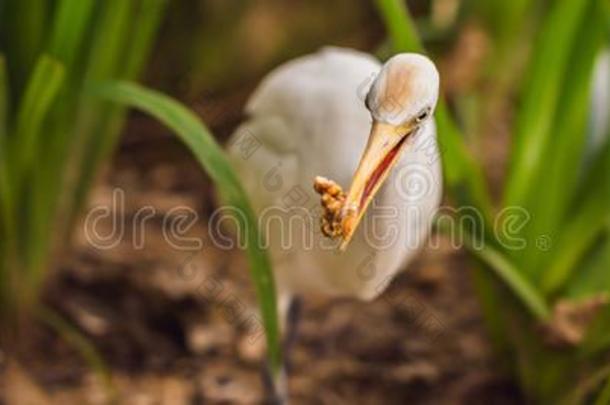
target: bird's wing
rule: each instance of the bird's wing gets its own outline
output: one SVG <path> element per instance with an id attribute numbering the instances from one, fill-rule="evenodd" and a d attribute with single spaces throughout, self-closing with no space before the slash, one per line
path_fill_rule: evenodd
<path id="1" fill-rule="evenodd" d="M 250 98 L 246 106 L 247 121 L 242 124 L 229 140 L 228 153 L 257 211 L 275 204 L 281 204 L 284 195 L 296 186 L 304 187 L 309 193 L 314 175 L 334 175 L 339 172 L 345 181 L 349 179 L 361 151 L 356 149 L 349 154 L 339 148 L 347 142 L 357 143 L 359 137 L 361 144 L 354 148 L 359 149 L 366 140 L 369 117 L 362 101 L 375 73 L 380 67 L 379 62 L 367 54 L 345 49 L 328 47 L 312 55 L 304 56 L 283 64 L 266 76 Z M 340 155 L 332 159 L 326 155 L 332 152 Z"/>

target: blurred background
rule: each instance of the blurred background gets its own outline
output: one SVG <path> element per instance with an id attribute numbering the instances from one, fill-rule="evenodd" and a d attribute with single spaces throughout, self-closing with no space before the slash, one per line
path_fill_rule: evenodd
<path id="1" fill-rule="evenodd" d="M 0 404 L 254 404 L 266 401 L 261 372 L 266 348 L 246 259 L 240 250 L 218 250 L 209 241 L 208 220 L 215 207 L 215 186 L 180 140 L 150 116 L 113 106 L 86 95 L 87 83 L 109 79 L 132 79 L 178 99 L 203 120 L 221 145 L 242 120 L 244 103 L 263 77 L 281 63 L 329 45 L 359 49 L 384 59 L 400 50 L 400 26 L 411 23 L 439 70 L 450 123 L 439 124 L 442 149 L 445 133 L 455 133 L 467 156 L 455 167 L 475 167 L 485 185 L 484 197 L 494 213 L 509 205 L 525 206 L 533 215 L 558 205 L 556 215 L 536 223 L 523 234 L 534 247 L 542 234 L 549 244 L 523 253 L 506 252 L 494 241 L 495 251 L 472 255 L 454 247 L 436 230 L 434 248 L 426 249 L 377 301 L 365 303 L 348 300 L 309 300 L 304 302 L 303 319 L 290 364 L 289 390 L 294 404 L 489 404 L 553 403 L 569 389 L 576 404 L 610 397 L 608 344 L 610 325 L 605 295 L 610 291 L 608 227 L 608 162 L 609 26 L 607 2 L 552 1 L 414 0 L 404 1 L 340 0 L 226 0 L 138 1 L 0 0 L 0 100 L 0 190 L 6 215 L 0 225 L 2 327 L 4 338 L 0 347 Z M 168 246 L 163 231 L 164 219 L 190 211 L 200 216 L 188 235 L 203 239 L 203 248 L 188 253 Z M 444 206 L 457 207 L 481 200 L 465 185 L 449 181 Z M 102 208 L 98 231 L 103 248 L 86 238 L 83 215 Z M 535 169 L 519 170 L 523 150 L 534 150 Z M 142 235 L 134 225 L 144 208 L 149 216 Z M 566 212 L 589 214 L 575 223 L 567 220 Z M 393 25 L 406 9 L 412 17 Z M 535 273 L 558 267 L 551 277 Z M 122 223 L 120 238 L 111 232 Z M 601 338 L 585 333 L 592 327 Z"/>

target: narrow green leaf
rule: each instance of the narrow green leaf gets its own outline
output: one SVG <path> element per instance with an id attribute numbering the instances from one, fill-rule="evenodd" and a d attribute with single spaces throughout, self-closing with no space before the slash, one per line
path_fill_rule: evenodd
<path id="1" fill-rule="evenodd" d="M 460 234 L 460 238 L 464 243 L 465 247 L 476 257 L 477 257 L 484 263 L 508 286 L 513 293 L 529 311 L 534 317 L 541 321 L 546 319 L 550 316 L 550 311 L 544 298 L 524 276 L 520 270 L 513 265 L 508 258 L 494 248 L 487 242 L 482 247 L 477 244 L 469 233 L 463 229 L 457 229 Z M 449 232 L 441 223 L 440 231 Z"/>
<path id="2" fill-rule="evenodd" d="M 607 330 L 610 330 L 610 307 L 605 306 L 588 327 L 583 341 L 578 350 L 578 356 L 580 361 L 590 360 L 602 353 L 607 353 L 610 348 L 610 335 Z"/>
<path id="3" fill-rule="evenodd" d="M 23 171 L 29 168 L 38 151 L 38 143 L 43 135 L 42 125 L 48 111 L 62 83 L 64 76 L 64 68 L 58 61 L 44 54 L 39 59 L 30 79 L 24 96 L 18 110 L 15 128 L 14 150 L 18 155 L 18 167 L 20 171 L 19 176 L 23 176 Z"/>
<path id="4" fill-rule="evenodd" d="M 136 20 L 134 24 L 137 28 L 131 36 L 129 46 L 129 52 L 126 58 L 125 65 L 121 77 L 127 79 L 132 79 L 138 76 L 142 67 L 144 62 L 147 58 L 157 30 L 163 16 L 169 0 L 140 0 L 139 9 L 136 14 Z"/>
<path id="5" fill-rule="evenodd" d="M 578 262 L 578 267 L 574 266 L 574 271 L 570 273 L 569 281 L 563 285 L 562 296 L 577 300 L 586 298 L 601 293 L 606 293 L 610 298 L 610 278 L 608 275 L 608 266 L 610 263 L 610 238 L 607 233 L 604 237 L 600 238 L 595 245 L 589 248 L 583 256 L 582 260 Z M 609 220 L 605 225 L 610 225 L 610 217 Z"/>
<path id="6" fill-rule="evenodd" d="M 4 321 L 11 309 L 13 291 L 10 284 L 12 267 L 11 268 L 14 251 L 14 245 L 15 233 L 17 230 L 13 213 L 13 196 L 9 181 L 10 177 L 7 151 L 6 149 L 8 145 L 7 133 L 9 125 L 8 118 L 8 114 L 10 98 L 9 89 L 8 70 L 5 61 L 4 56 L 0 53 L 0 322 Z"/>
<path id="7" fill-rule="evenodd" d="M 530 192 L 536 192 L 532 188 L 532 179 L 543 169 L 540 165 L 543 160 L 543 155 L 549 139 L 569 58 L 569 54 L 575 44 L 575 37 L 587 9 L 588 1 L 559 0 L 554 3 L 550 14 L 547 18 L 535 46 L 528 79 L 525 84 L 521 107 L 517 116 L 514 141 L 504 198 L 506 206 L 522 206 Z"/>
<path id="8" fill-rule="evenodd" d="M 517 27 L 521 28 L 523 22 L 528 12 L 531 12 L 533 7 L 537 3 L 527 0 L 521 0 L 494 2 L 487 0 L 475 0 L 473 5 L 478 13 L 483 17 L 486 27 L 493 35 L 495 42 L 495 46 L 502 48 L 506 47 L 508 44 L 512 45 L 512 41 L 517 38 L 516 31 Z"/>
<path id="9" fill-rule="evenodd" d="M 85 37 L 84 33 L 89 23 L 91 14 L 94 4 L 94 0 L 61 0 L 56 8 L 50 42 L 48 52 L 59 60 L 61 60 L 69 71 L 75 61 L 78 52 Z"/>
<path id="10" fill-rule="evenodd" d="M 31 248 L 34 252 L 30 254 L 32 261 L 36 258 L 37 278 L 43 278 L 42 263 L 47 260 L 50 251 L 59 240 L 63 242 L 62 224 L 58 218 L 59 200 L 68 199 L 72 192 L 62 184 L 66 176 L 66 168 L 70 166 L 71 161 L 70 157 L 77 154 L 74 139 L 77 135 L 76 127 L 81 115 L 78 110 L 82 104 L 79 99 L 82 88 L 83 73 L 86 68 L 84 61 L 90 50 L 87 42 L 91 39 L 90 32 L 96 21 L 96 8 L 102 7 L 101 3 L 93 0 L 58 0 L 55 7 L 47 45 L 47 52 L 62 63 L 67 79 L 59 95 L 60 101 L 54 104 L 51 118 L 45 128 L 46 134 L 40 145 L 46 153 L 38 156 L 35 163 L 36 174 L 30 182 L 30 203 L 29 210 L 30 222 L 35 223 L 35 228 L 30 230 Z M 63 193 L 56 193 L 57 189 L 63 189 Z"/>
<path id="11" fill-rule="evenodd" d="M 460 206 L 472 206 L 478 209 L 481 213 L 487 225 L 492 223 L 493 206 L 483 173 L 482 168 L 473 158 L 464 142 L 462 135 L 449 114 L 446 104 L 442 100 L 437 108 L 436 118 L 438 133 L 439 150 L 443 166 L 443 175 L 452 192 L 453 196 Z"/>
<path id="12" fill-rule="evenodd" d="M 561 233 L 554 249 L 557 253 L 553 258 L 542 278 L 542 288 L 547 293 L 552 293 L 562 288 L 570 277 L 578 272 L 580 262 L 601 233 L 608 229 L 610 220 L 610 141 L 607 141 L 597 161 L 591 166 L 588 178 L 575 195 L 575 200 L 568 216 L 568 221 L 562 228 Z"/>
<path id="13" fill-rule="evenodd" d="M 9 114 L 8 116 L 10 100 L 8 74 L 5 57 L 0 52 L 0 154 L 2 154 L 6 145 L 6 140 L 9 124 L 8 120 Z"/>
<path id="14" fill-rule="evenodd" d="M 4 57 L 0 52 L 0 306 L 7 306 L 7 293 L 8 267 L 7 254 L 8 247 L 7 238 L 11 236 L 9 229 L 11 226 L 8 222 L 11 217 L 10 201 L 7 168 L 5 155 L 6 151 L 6 134 L 8 125 L 7 120 L 7 113 L 9 100 L 7 70 Z M 0 319 L 2 318 L 1 314 L 3 310 L 0 310 Z"/>
<path id="15" fill-rule="evenodd" d="M 6 241 L 11 235 L 13 228 L 14 230 L 12 208 L 12 194 L 9 181 L 9 172 L 11 169 L 8 163 L 7 147 L 8 143 L 7 133 L 8 127 L 9 92 L 8 83 L 8 73 L 4 57 L 1 53 L 0 56 L 0 233 L 0 237 L 5 241 L 0 243 L 6 244 Z"/>
<path id="16" fill-rule="evenodd" d="M 98 3 L 100 16 L 97 20 L 95 25 L 87 62 L 87 71 L 85 75 L 86 80 L 91 82 L 116 77 L 123 62 L 126 55 L 126 39 L 129 33 L 132 14 L 135 2 L 131 1 L 117 0 L 107 0 L 102 3 Z"/>
<path id="17" fill-rule="evenodd" d="M 596 399 L 594 403 L 594 405 L 606 405 L 610 404 L 610 377 L 608 377 L 605 382 Z"/>
<path id="18" fill-rule="evenodd" d="M 147 57 L 164 10 L 167 4 L 167 0 L 141 0 L 139 9 L 135 15 L 134 30 L 126 47 L 129 51 L 116 76 L 121 79 L 133 79 L 137 77 L 144 61 Z M 109 113 L 106 127 L 97 128 L 104 135 L 92 137 L 83 163 L 81 180 L 78 189 L 79 200 L 76 204 L 79 210 L 94 174 L 98 170 L 100 165 L 111 152 L 116 144 L 124 118 L 124 109 L 113 109 Z"/>
<path id="19" fill-rule="evenodd" d="M 8 177 L 7 173 L 8 165 L 6 161 L 8 138 L 7 140 L 9 122 L 8 121 L 8 110 L 10 101 L 8 81 L 8 75 L 6 63 L 4 56 L 0 53 L 0 215 L 4 212 L 6 205 L 6 200 L 8 197 Z"/>
<path id="20" fill-rule="evenodd" d="M 543 275 L 541 287 L 546 294 L 551 294 L 562 288 L 572 275 L 578 273 L 580 262 L 591 248 L 599 235 L 608 227 L 608 219 L 604 220 L 604 215 L 607 208 L 606 202 L 599 197 L 589 199 L 576 214 L 573 220 L 564 227 L 554 250 L 557 252 L 550 265 Z"/>
<path id="21" fill-rule="evenodd" d="M 89 70 L 86 75 L 87 82 L 95 82 L 110 79 L 134 79 L 139 72 L 148 53 L 168 0 L 142 0 L 137 3 L 133 2 L 128 5 L 122 0 L 112 0 L 107 3 L 93 39 L 95 51 L 91 54 Z M 62 202 L 67 224 L 66 229 L 71 229 L 79 215 L 92 182 L 101 165 L 112 151 L 117 141 L 125 116 L 124 109 L 85 97 L 83 101 L 83 112 L 78 132 L 89 135 L 77 140 L 78 155 L 75 163 L 78 167 L 78 178 L 67 179 L 74 191 L 71 200 Z"/>
<path id="22" fill-rule="evenodd" d="M 55 311 L 49 308 L 42 307 L 38 309 L 38 318 L 52 329 L 79 353 L 102 382 L 108 393 L 114 396 L 115 390 L 111 378 L 111 374 L 103 359 L 93 344 L 77 329 L 63 318 Z"/>
<path id="23" fill-rule="evenodd" d="M 186 144 L 213 181 L 225 201 L 243 215 L 235 215 L 240 235 L 247 243 L 247 255 L 249 260 L 251 273 L 255 284 L 267 337 L 267 342 L 272 368 L 277 372 L 281 363 L 281 352 L 279 343 L 275 288 L 269 260 L 266 253 L 259 244 L 258 239 L 257 221 L 246 196 L 221 147 L 217 144 L 209 131 L 193 113 L 169 97 L 129 82 L 111 82 L 97 87 L 94 92 L 104 98 L 139 109 L 153 116 L 172 130 Z"/>
<path id="24" fill-rule="evenodd" d="M 11 74 L 13 96 L 15 97 L 14 101 L 18 102 L 17 97 L 21 95 L 26 82 L 35 64 L 45 39 L 46 30 L 47 14 L 50 3 L 48 0 L 21 0 L 17 1 L 3 1 L 3 21 L 0 21 L 0 29 L 8 40 L 5 45 L 5 50 Z"/>
<path id="25" fill-rule="evenodd" d="M 591 394 L 595 394 L 595 390 L 609 378 L 610 378 L 610 365 L 606 364 L 602 364 L 597 368 L 582 376 L 581 380 L 572 382 L 571 386 L 567 387 L 569 390 L 568 394 L 559 398 L 558 405 L 578 405 L 592 403 L 589 401 Z"/>
<path id="26" fill-rule="evenodd" d="M 473 285 L 483 313 L 484 317 L 485 326 L 489 333 L 491 341 L 498 352 L 508 353 L 510 349 L 509 337 L 507 333 L 509 324 L 509 315 L 506 306 L 507 296 L 511 292 L 503 286 L 500 281 L 493 273 L 488 270 L 488 266 L 484 263 L 475 263 L 472 273 Z"/>
<path id="27" fill-rule="evenodd" d="M 63 82 L 64 76 L 63 66 L 53 58 L 43 54 L 39 59 L 29 81 L 24 95 L 21 99 L 15 123 L 15 129 L 9 147 L 11 153 L 6 159 L 11 161 L 6 163 L 11 172 L 11 177 L 5 180 L 9 181 L 8 212 L 11 223 L 8 227 L 9 231 L 14 233 L 10 240 L 18 251 L 20 264 L 26 267 L 39 260 L 40 256 L 39 246 L 43 241 L 37 238 L 41 224 L 39 213 L 34 211 L 33 207 L 41 202 L 30 194 L 34 188 L 32 181 L 37 176 L 31 176 L 42 151 L 40 145 L 45 133 L 43 129 L 45 120 Z M 30 268 L 25 277 L 34 277 L 40 272 Z M 29 297 L 30 293 L 20 292 L 25 297 Z"/>
<path id="28" fill-rule="evenodd" d="M 404 1 L 398 0 L 376 0 L 377 7 L 382 17 L 393 47 L 397 51 L 401 51 L 424 52 L 416 30 Z"/>
<path id="29" fill-rule="evenodd" d="M 592 2 L 586 13 L 583 25 L 579 30 L 562 85 L 558 102 L 556 118 L 552 124 L 552 137 L 539 159 L 540 172 L 531 173 L 532 195 L 528 196 L 525 208 L 531 213 L 531 221 L 525 229 L 525 240 L 533 241 L 542 234 L 554 240 L 566 233 L 559 230 L 565 218 L 570 220 L 574 214 L 567 209 L 572 200 L 578 183 L 586 141 L 592 78 L 595 59 L 601 48 L 605 35 L 603 11 L 597 6 L 597 2 Z M 535 280 L 539 280 L 542 272 L 547 268 L 548 262 L 555 250 L 546 251 L 538 248 L 535 243 L 529 243 L 528 248 L 519 254 L 519 262 L 526 272 L 532 275 Z M 594 227 L 599 221 L 594 219 L 590 226 Z"/>
<path id="30" fill-rule="evenodd" d="M 544 299 L 538 292 L 522 274 L 507 258 L 498 251 L 488 246 L 482 249 L 473 249 L 469 246 L 472 253 L 483 261 L 510 287 L 513 292 L 530 311 L 534 316 L 540 320 L 548 318 L 550 312 Z"/>

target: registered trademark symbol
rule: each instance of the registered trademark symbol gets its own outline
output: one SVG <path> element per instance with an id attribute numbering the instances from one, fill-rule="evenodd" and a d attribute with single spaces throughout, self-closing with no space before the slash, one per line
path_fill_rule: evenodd
<path id="1" fill-rule="evenodd" d="M 548 235 L 539 235 L 541 236 L 537 237 L 535 242 L 538 249 L 545 252 L 550 250 L 552 246 L 552 240 L 550 236 Z"/>

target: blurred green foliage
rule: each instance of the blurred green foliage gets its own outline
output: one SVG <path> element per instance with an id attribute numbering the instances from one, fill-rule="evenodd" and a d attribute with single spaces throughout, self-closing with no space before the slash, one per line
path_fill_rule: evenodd
<path id="1" fill-rule="evenodd" d="M 280 355 L 274 284 L 267 255 L 258 245 L 256 222 L 237 179 L 227 163 L 222 150 L 207 130 L 192 113 L 169 98 L 128 82 L 111 82 L 118 79 L 136 79 L 145 62 L 167 4 L 167 0 L 60 0 L 53 2 L 42 0 L 0 1 L 0 323 L 7 325 L 31 315 L 46 273 L 53 268 L 57 254 L 65 250 L 71 233 L 96 174 L 113 151 L 126 114 L 124 103 L 145 110 L 172 128 L 193 152 L 228 202 L 250 216 L 236 219 L 247 222 L 238 228 L 244 231 L 243 240 L 250 239 L 248 256 L 261 302 L 272 368 L 279 369 Z M 68 325 L 50 311 L 39 311 L 45 320 L 76 344 L 94 369 L 102 369 L 99 360 L 84 340 L 72 332 Z M 187 42 L 199 47 L 206 55 L 205 61 L 197 59 L 194 66 L 203 66 L 202 73 L 214 77 L 214 59 L 206 29 L 217 30 L 218 24 L 211 24 L 203 30 L 204 35 Z M 216 40 L 228 37 L 215 32 L 215 49 L 223 50 Z M 229 7 L 228 17 L 235 19 L 234 9 Z M 221 4 L 209 6 L 224 8 Z M 174 11 L 182 6 L 175 4 Z"/>
<path id="2" fill-rule="evenodd" d="M 260 0 L 255 2 L 244 0 L 183 0 L 170 6 L 149 74 L 150 79 L 159 85 L 161 89 L 188 101 L 206 94 L 230 91 L 255 83 L 273 67 L 289 59 L 315 51 L 323 44 L 355 47 L 364 44 L 372 48 L 382 35 L 382 28 L 377 19 L 371 18 L 373 7 L 369 1 L 339 0 L 332 1 L 318 0 L 296 0 L 288 2 L 280 0 Z M 175 63 L 166 63 L 169 59 Z"/>
<path id="3" fill-rule="evenodd" d="M 82 0 L 2 0 L 0 4 L 0 317 L 2 321 L 14 320 L 31 310 L 47 271 L 52 268 L 57 254 L 63 249 L 94 177 L 114 146 L 125 115 L 124 109 L 90 97 L 85 90 L 88 83 L 115 78 L 136 78 L 144 64 L 166 4 L 165 0 L 108 1 Z"/>
<path id="4" fill-rule="evenodd" d="M 524 80 L 513 77 L 508 83 L 521 85 L 514 121 L 512 147 L 502 203 L 494 210 L 517 209 L 527 217 L 522 226 L 511 228 L 514 217 L 496 217 L 495 222 L 483 225 L 487 243 L 482 250 L 470 242 L 470 229 L 462 229 L 466 244 L 483 268 L 492 271 L 496 279 L 481 271 L 475 273 L 475 280 L 490 330 L 501 353 L 517 376 L 526 395 L 538 403 L 582 403 L 601 388 L 610 373 L 610 307 L 606 304 L 610 294 L 609 260 L 610 192 L 610 144 L 606 133 L 601 146 L 589 153 L 586 148 L 591 138 L 591 93 L 595 61 L 610 39 L 610 4 L 602 0 L 582 1 L 558 0 L 549 5 L 544 2 L 496 2 L 480 1 L 466 2 L 470 13 L 486 26 L 493 45 L 488 57 L 508 62 L 508 57 L 524 39 L 532 42 Z M 437 117 L 446 181 L 453 199 L 459 204 L 482 208 L 481 188 L 472 186 L 484 182 L 481 165 L 473 160 L 465 135 L 460 135 L 441 102 Z M 396 52 L 420 50 L 411 19 L 400 0 L 377 0 L 378 5 Z M 497 232 L 507 228 L 524 243 L 522 249 L 503 243 Z M 515 69 L 515 64 L 497 65 L 491 61 L 489 76 L 502 75 L 501 69 Z M 522 37 L 526 26 L 533 22 L 535 26 L 530 39 Z M 601 108 L 602 119 L 608 121 L 610 113 Z M 607 386 L 601 393 L 599 401 L 609 395 Z M 510 90 L 505 88 L 501 94 L 508 95 Z M 492 97 L 491 92 L 478 97 Z"/>
<path id="5" fill-rule="evenodd" d="M 359 29 L 366 24 L 378 24 L 369 11 L 376 6 L 388 32 L 389 44 L 381 43 L 381 51 L 424 51 L 417 32 L 424 32 L 425 44 L 436 48 L 443 39 L 450 43 L 472 21 L 484 28 L 489 45 L 483 64 L 489 87 L 455 95 L 454 104 L 440 103 L 436 115 L 447 187 L 456 206 L 476 206 L 483 214 L 484 249 L 477 249 L 470 239 L 477 229 L 460 229 L 480 268 L 473 276 L 490 331 L 501 354 L 530 399 L 542 403 L 579 402 L 599 391 L 598 404 L 610 396 L 610 307 L 602 304 L 581 327 L 583 336 L 558 348 L 547 342 L 549 333 L 561 334 L 558 308 L 573 308 L 582 319 L 587 303 L 610 296 L 610 258 L 610 144 L 607 137 L 591 151 L 591 85 L 596 58 L 609 43 L 610 5 L 606 0 L 505 1 L 469 0 L 436 0 L 410 3 L 418 6 L 417 29 L 403 0 L 376 0 L 355 8 L 350 1 L 195 1 L 173 2 L 150 74 L 154 80 L 188 98 L 247 83 L 280 61 L 317 49 L 322 41 L 344 46 L 380 43 L 374 28 Z M 186 109 L 166 97 L 123 80 L 135 79 L 145 62 L 167 0 L 0 0 L 0 316 L 5 319 L 31 307 L 59 248 L 65 244 L 95 175 L 114 147 L 128 105 L 144 110 L 168 125 L 187 144 L 229 202 L 252 214 L 246 198 L 208 130 Z M 460 124 L 473 121 L 459 113 L 467 110 L 479 121 L 499 99 L 514 113 L 509 167 L 499 203 L 488 189 L 483 155 L 476 153 L 479 140 Z M 253 242 L 249 259 L 265 323 L 272 364 L 276 369 L 281 361 L 272 277 L 267 257 Z M 523 249 L 512 249 L 499 238 L 496 229 L 512 225 L 498 220 L 497 212 L 516 206 L 528 214 L 527 224 L 514 232 L 526 243 Z M 239 227 L 253 233 L 244 236 L 255 238 L 256 227 Z M 432 14 L 442 9 L 449 10 L 442 18 Z M 464 107 L 468 100 L 473 100 L 477 108 Z M 458 4 L 459 10 L 451 13 L 451 3 Z"/>

